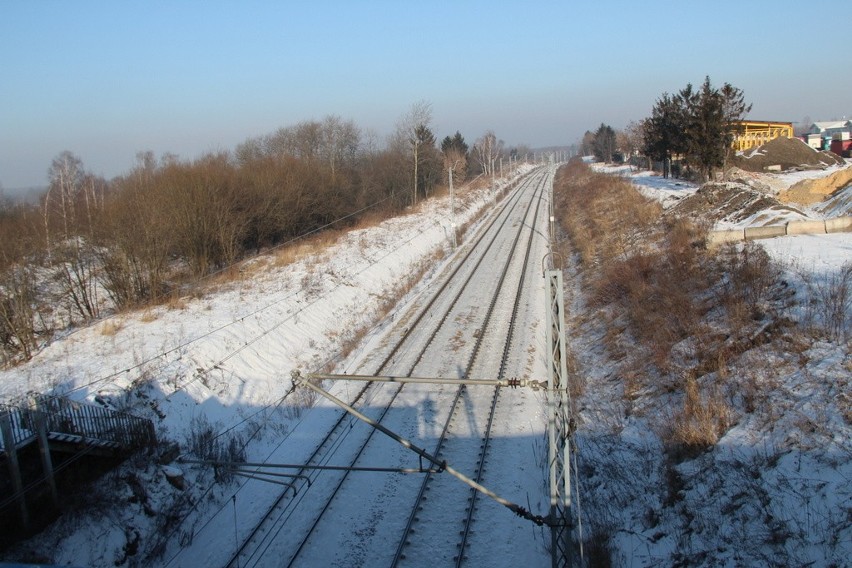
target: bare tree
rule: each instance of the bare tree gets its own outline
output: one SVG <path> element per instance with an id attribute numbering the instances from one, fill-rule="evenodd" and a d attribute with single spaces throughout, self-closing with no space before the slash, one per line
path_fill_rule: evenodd
<path id="1" fill-rule="evenodd" d="M 484 174 L 493 176 L 495 172 L 495 162 L 502 152 L 503 140 L 498 140 L 493 131 L 489 130 L 476 141 L 473 148 L 473 153 Z"/>
<path id="2" fill-rule="evenodd" d="M 62 224 L 62 237 L 66 239 L 70 237 L 70 233 L 75 221 L 75 215 L 74 204 L 83 184 L 83 179 L 85 174 L 82 162 L 79 157 L 68 151 L 62 151 L 52 162 L 48 170 L 49 186 L 44 198 L 44 218 L 48 253 L 51 247 L 50 232 L 52 219 L 58 216 Z"/>
<path id="3" fill-rule="evenodd" d="M 320 152 L 324 161 L 330 169 L 332 181 L 335 181 L 337 171 L 341 164 L 354 161 L 359 149 L 360 139 L 360 131 L 352 121 L 345 121 L 336 115 L 329 115 L 322 122 L 320 134 L 321 145 Z"/>
<path id="4" fill-rule="evenodd" d="M 420 152 L 424 139 L 424 131 L 429 129 L 432 118 L 432 106 L 425 99 L 412 104 L 408 112 L 397 125 L 396 137 L 400 140 L 404 140 L 408 143 L 413 159 L 413 180 L 412 205 L 416 205 L 418 190 L 418 168 L 420 161 Z M 431 143 L 434 144 L 434 136 Z"/>
<path id="5" fill-rule="evenodd" d="M 37 345 L 35 322 L 36 286 L 32 268 L 25 265 L 19 265 L 6 270 L 0 277 L 0 335 L 0 353 L 6 361 L 18 355 L 28 360 L 31 356 Z"/>
<path id="6" fill-rule="evenodd" d="M 643 132 L 640 124 L 634 121 L 630 121 L 623 130 L 618 130 L 615 132 L 616 152 L 620 152 L 625 163 L 628 163 L 631 167 L 636 165 L 637 155 L 643 144 Z"/>
<path id="7" fill-rule="evenodd" d="M 48 171 L 50 185 L 44 199 L 45 234 L 48 256 L 56 262 L 57 280 L 62 286 L 65 297 L 77 313 L 85 319 L 95 318 L 98 314 L 97 288 L 95 279 L 96 261 L 92 246 L 94 227 L 94 213 L 97 206 L 96 191 L 97 179 L 86 173 L 80 158 L 68 151 L 64 151 L 54 159 Z M 55 243 L 50 241 L 51 227 L 55 222 L 61 229 L 61 239 Z M 79 207 L 85 208 L 86 219 L 78 219 Z"/>

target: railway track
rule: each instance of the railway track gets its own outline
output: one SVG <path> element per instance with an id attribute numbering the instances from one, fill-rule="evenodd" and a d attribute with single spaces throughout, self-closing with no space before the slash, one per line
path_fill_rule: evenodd
<path id="1" fill-rule="evenodd" d="M 482 341 L 494 341 L 489 323 L 500 298 L 516 298 L 521 290 L 523 278 L 511 292 L 503 285 L 511 266 L 519 263 L 515 251 L 527 224 L 535 228 L 543 188 L 547 186 L 547 174 L 539 170 L 522 181 L 463 252 L 434 295 L 413 313 L 396 342 L 382 353 L 380 361 L 372 365 L 372 375 L 392 373 L 409 377 L 424 368 L 443 376 L 472 376 L 473 372 L 494 375 L 502 372 L 511 341 L 511 331 L 503 340 L 504 352 L 497 370 L 475 365 Z M 296 481 L 282 491 L 259 523 L 248 532 L 227 566 L 287 566 L 308 565 L 323 545 L 314 538 L 326 523 L 332 523 L 352 493 L 352 477 L 406 479 L 386 485 L 380 492 L 415 495 L 418 476 L 365 476 L 348 472 L 306 469 L 298 472 Z M 470 400 L 467 389 L 444 387 L 403 388 L 399 385 L 366 383 L 347 401 L 372 418 L 394 429 L 425 441 L 434 440 L 434 432 L 417 432 L 418 420 L 411 420 L 411 408 L 428 408 L 427 423 L 443 423 L 447 432 L 460 401 Z M 383 458 L 386 462 L 397 463 L 411 457 L 398 448 L 387 448 L 387 441 L 372 435 L 376 432 L 342 413 L 306 462 L 311 465 L 371 463 Z M 403 536 L 394 536 L 400 543 L 394 564 L 406 556 L 402 553 L 416 523 L 417 515 L 396 511 L 379 521 L 406 527 Z M 473 302 L 470 296 L 483 287 L 478 279 L 499 281 L 484 313 L 478 313 L 481 300 Z M 458 368 L 456 357 L 436 358 L 449 345 L 458 346 L 459 353 L 469 352 L 465 369 Z M 517 224 L 516 236 L 510 244 L 498 237 L 508 225 Z M 433 401 L 448 396 L 458 401 L 451 408 Z M 528 236 L 524 265 L 528 264 L 533 231 L 527 228 Z M 490 395 L 491 416 L 499 398 L 499 391 L 493 390 Z M 465 533 L 469 532 L 476 500 L 471 501 Z M 473 322 L 479 322 L 473 338 L 462 337 Z M 495 258 L 506 258 L 498 270 L 489 265 Z M 381 502 L 400 502 L 388 493 Z M 481 472 L 485 451 L 474 469 Z M 368 490 L 361 494 L 375 503 Z M 517 312 L 517 301 L 513 301 L 513 314 Z M 472 339 L 472 347 L 465 344 L 466 339 Z M 412 511 L 421 506 L 419 498 Z"/>
<path id="2" fill-rule="evenodd" d="M 443 565 L 454 564 L 459 567 L 464 563 L 466 546 L 472 530 L 479 493 L 451 478 L 426 473 L 392 562 L 393 567 L 422 563 L 423 559 L 430 558 Z M 506 261 L 486 316 L 486 331 L 478 337 L 503 344 L 499 360 L 479 360 L 481 340 L 477 344 L 468 363 L 465 376 L 503 379 L 512 344 L 518 312 L 530 263 L 530 258 L 535 232 L 529 229 L 525 247 L 520 246 L 525 226 L 535 228 L 541 205 L 546 178 L 536 189 L 538 198 L 531 202 L 524 220 L 516 233 L 511 255 Z M 498 387 L 480 387 L 470 388 L 461 384 L 456 390 L 451 410 L 434 453 L 458 469 L 468 472 L 474 481 L 481 483 L 489 448 L 492 426 L 502 389 Z M 511 305 L 512 309 L 505 329 L 500 325 L 489 326 L 495 306 L 500 300 Z M 435 541 L 452 542 L 457 539 L 455 547 L 445 547 L 443 556 L 433 545 Z M 480 409 L 485 411 L 473 420 L 464 421 L 465 415 L 475 415 Z M 414 530 L 417 525 L 430 525 L 428 530 Z M 510 268 L 515 268 L 516 278 L 509 279 Z M 461 519 L 461 527 L 455 523 Z"/>

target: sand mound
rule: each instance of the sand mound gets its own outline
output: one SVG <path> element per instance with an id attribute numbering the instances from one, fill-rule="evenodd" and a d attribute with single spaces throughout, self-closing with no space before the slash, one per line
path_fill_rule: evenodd
<path id="1" fill-rule="evenodd" d="M 802 180 L 778 195 L 778 199 L 783 202 L 789 202 L 803 204 L 813 204 L 824 200 L 833 194 L 837 193 L 840 189 L 852 184 L 852 167 L 849 167 L 835 172 L 829 176 L 820 178 Z"/>
<path id="2" fill-rule="evenodd" d="M 844 163 L 841 157 L 829 152 L 815 150 L 797 138 L 777 138 L 763 145 L 744 152 L 731 160 L 731 165 L 746 171 L 757 172 L 765 171 L 769 166 L 780 166 L 781 170 L 800 169 L 822 169 Z"/>

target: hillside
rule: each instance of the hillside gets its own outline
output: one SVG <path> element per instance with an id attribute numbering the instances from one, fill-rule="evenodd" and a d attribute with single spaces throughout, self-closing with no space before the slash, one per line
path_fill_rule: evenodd
<path id="1" fill-rule="evenodd" d="M 625 332 L 629 322 L 617 311 L 594 303 L 585 272 L 572 266 L 565 271 L 571 345 L 585 390 L 578 398 L 578 507 L 584 517 L 585 554 L 621 565 L 643 566 L 777 564 L 780 557 L 794 564 L 840 565 L 850 553 L 852 402 L 848 396 L 852 362 L 848 343 L 852 311 L 848 302 L 831 324 L 826 292 L 849 286 L 850 234 L 775 238 L 757 245 L 778 265 L 783 282 L 762 290 L 754 304 L 762 310 L 726 343 L 724 317 L 717 306 L 725 289 L 710 289 L 704 298 L 710 318 L 700 334 L 688 336 L 672 345 L 675 364 L 665 372 L 636 364 L 641 349 Z M 223 279 L 202 296 L 183 298 L 173 304 L 112 318 L 59 337 L 30 362 L 0 375 L 3 400 L 50 389 L 78 398 L 145 413 L 157 420 L 159 437 L 191 450 L 206 434 L 226 449 L 232 442 L 244 447 L 248 460 L 262 460 L 317 416 L 312 398 L 284 401 L 293 368 L 347 372 L 376 346 L 401 309 L 422 294 L 449 254 L 449 202 L 439 197 L 398 218 L 342 233 L 330 244 L 303 247 L 295 256 L 270 253 L 243 264 L 233 280 Z M 212 469 L 180 465 L 187 487 L 183 492 L 166 482 L 164 466 L 139 460 L 91 488 L 89 504 L 65 514 L 43 534 L 3 554 L 4 559 L 100 566 L 185 565 L 178 555 L 182 546 L 234 538 L 215 529 L 219 520 L 233 529 L 233 515 L 253 506 L 250 494 L 236 496 L 243 481 L 216 482 Z M 729 412 L 717 441 L 700 452 L 676 453 L 666 441 L 665 423 L 674 421 L 690 399 L 695 412 L 722 400 Z M 657 196 L 667 216 L 700 192 L 692 184 L 655 177 L 645 172 L 629 177 L 643 194 Z M 458 223 L 472 223 L 492 205 L 493 188 L 459 191 Z M 722 345 L 713 365 L 694 377 L 698 395 L 689 393 L 675 377 L 677 368 L 698 369 L 713 341 Z M 714 221 L 742 223 L 769 210 L 752 204 L 741 211 L 727 204 Z M 671 305 L 659 299 L 643 302 L 647 316 L 664 315 Z M 848 190 L 837 196 L 830 213 L 807 209 L 806 215 L 834 214 L 849 205 Z M 633 250 L 638 240 L 617 242 L 618 250 Z M 736 253 L 726 260 L 738 267 Z"/>
<path id="2" fill-rule="evenodd" d="M 0 372 L 0 395 L 4 401 L 16 401 L 29 392 L 53 392 L 154 418 L 162 452 L 175 441 L 183 452 L 195 452 L 203 441 L 214 437 L 215 448 L 244 447 L 246 459 L 261 461 L 301 422 L 313 398 L 285 397 L 291 387 L 290 373 L 292 369 L 344 371 L 379 339 L 395 318 L 394 313 L 419 295 L 450 254 L 450 203 L 448 197 L 431 200 L 405 215 L 260 256 L 241 265 L 230 277 L 213 283 L 204 294 L 185 297 L 167 305 L 124 314 L 72 330 L 50 343 L 27 363 Z M 187 490 L 180 491 L 168 484 L 165 469 L 153 461 L 137 461 L 87 490 L 94 496 L 81 510 L 69 511 L 39 537 L 9 552 L 5 558 L 96 566 L 164 563 L 180 548 L 179 541 L 197 534 L 242 484 L 216 483 L 210 467 L 182 467 Z M 456 222 L 464 229 L 492 205 L 495 191 L 509 182 L 508 177 L 492 186 L 459 190 L 455 205 Z M 222 538 L 206 532 L 205 538 Z"/>
<path id="3" fill-rule="evenodd" d="M 579 263 L 567 276 L 568 295 L 573 298 L 570 341 L 582 385 L 577 401 L 581 424 L 578 428 L 579 489 L 590 556 L 603 565 L 661 566 L 776 565 L 841 566 L 852 552 L 852 491 L 852 400 L 849 396 L 852 371 L 852 234 L 791 236 L 734 245 L 707 255 L 677 220 L 678 212 L 687 212 L 710 227 L 736 223 L 777 222 L 792 213 L 767 194 L 744 186 L 701 187 L 639 173 L 628 174 L 630 180 L 664 207 L 667 227 L 611 239 L 614 247 L 628 239 L 635 244 L 618 260 L 599 269 Z M 803 207 L 796 215 L 848 214 L 848 188 L 816 211 Z M 623 201 L 610 211 L 609 228 L 631 224 L 641 215 L 616 212 L 625 209 Z M 597 235 L 602 252 L 608 251 L 606 236 Z"/>

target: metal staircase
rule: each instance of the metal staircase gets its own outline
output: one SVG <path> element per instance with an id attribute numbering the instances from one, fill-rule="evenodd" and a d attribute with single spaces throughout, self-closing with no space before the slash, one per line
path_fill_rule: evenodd
<path id="1" fill-rule="evenodd" d="M 32 516 L 42 517 L 44 507 L 58 509 L 60 503 L 56 474 L 70 464 L 83 468 L 95 458 L 108 458 L 110 464 L 117 463 L 140 449 L 153 446 L 156 442 L 154 426 L 150 420 L 119 411 L 58 396 L 36 395 L 18 403 L 0 405 L 0 485 L 3 489 L 0 504 L 1 516 L 11 521 L 10 511 L 17 504 L 22 529 L 29 531 Z M 54 469 L 54 459 L 61 456 L 62 464 Z"/>

